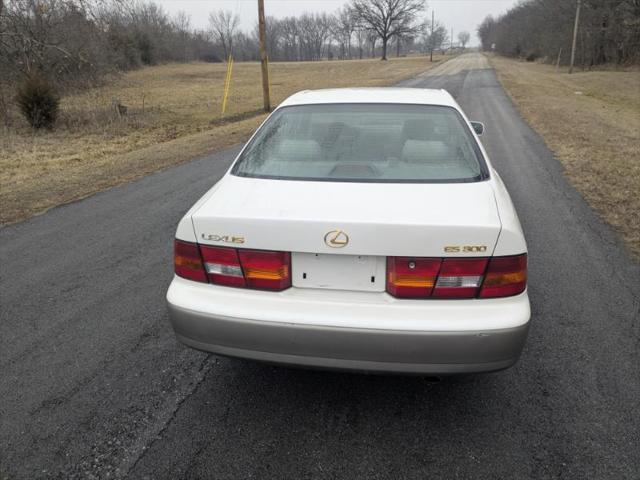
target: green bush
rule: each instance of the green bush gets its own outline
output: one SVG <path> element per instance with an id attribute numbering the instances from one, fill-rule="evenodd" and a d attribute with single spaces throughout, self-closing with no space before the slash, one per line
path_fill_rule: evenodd
<path id="1" fill-rule="evenodd" d="M 51 128 L 55 122 L 59 111 L 59 98 L 52 86 L 45 77 L 39 74 L 32 74 L 25 79 L 19 86 L 16 99 L 20 110 L 31 126 L 36 129 L 45 128 Z"/>

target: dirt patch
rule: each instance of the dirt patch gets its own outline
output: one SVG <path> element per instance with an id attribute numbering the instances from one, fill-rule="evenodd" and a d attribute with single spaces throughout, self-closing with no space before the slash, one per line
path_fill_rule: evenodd
<path id="1" fill-rule="evenodd" d="M 599 214 L 619 231 L 636 257 L 640 259 L 640 71 L 604 71 L 578 72 L 570 75 L 564 70 L 557 71 L 553 66 L 521 62 L 501 57 L 491 57 L 491 61 L 503 85 L 530 125 L 540 134 L 562 163 L 570 180 Z"/>

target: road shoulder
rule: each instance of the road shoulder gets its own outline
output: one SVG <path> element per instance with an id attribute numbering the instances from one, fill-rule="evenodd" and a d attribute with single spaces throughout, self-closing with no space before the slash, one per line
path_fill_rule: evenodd
<path id="1" fill-rule="evenodd" d="M 640 191 L 640 164 L 634 160 L 640 157 L 640 99 L 637 94 L 640 88 L 640 76 L 637 72 L 607 71 L 580 72 L 569 75 L 550 66 L 492 56 L 490 60 L 502 85 L 524 118 L 542 137 L 561 163 L 569 180 L 603 219 L 617 230 L 636 259 L 640 257 L 640 196 L 633 193 Z"/>
<path id="2" fill-rule="evenodd" d="M 53 131 L 36 132 L 18 125 L 4 131 L 0 139 L 0 225 L 14 223 L 44 212 L 53 207 L 74 201 L 154 172 L 183 163 L 206 154 L 215 153 L 246 140 L 266 116 L 261 110 L 262 92 L 259 86 L 259 64 L 255 62 L 240 62 L 234 68 L 234 81 L 227 111 L 223 119 L 219 110 L 225 69 L 224 64 L 174 64 L 155 66 L 127 73 L 106 85 L 64 97 L 62 119 Z M 423 56 L 390 59 L 387 63 L 372 59 L 335 61 L 273 63 L 271 67 L 272 79 L 272 103 L 277 104 L 296 91 L 331 87 L 386 86 L 422 73 L 450 58 L 438 56 L 432 64 Z M 122 98 L 130 107 L 126 118 L 116 117 L 105 106 L 105 98 Z"/>

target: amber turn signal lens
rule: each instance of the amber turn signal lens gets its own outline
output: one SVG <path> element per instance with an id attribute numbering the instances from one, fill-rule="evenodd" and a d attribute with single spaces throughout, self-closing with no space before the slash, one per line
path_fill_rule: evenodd
<path id="1" fill-rule="evenodd" d="M 174 272 L 179 276 L 191 280 L 201 282 L 208 282 L 198 247 L 196 243 L 185 242 L 180 240 L 175 240 L 174 247 Z"/>

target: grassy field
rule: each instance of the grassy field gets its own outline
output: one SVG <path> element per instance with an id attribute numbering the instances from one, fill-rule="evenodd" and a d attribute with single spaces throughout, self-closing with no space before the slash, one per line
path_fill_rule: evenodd
<path id="1" fill-rule="evenodd" d="M 264 118 L 259 63 L 236 63 L 225 118 L 221 117 L 221 105 L 226 65 L 196 63 L 156 66 L 128 73 L 102 87 L 62 98 L 61 117 L 54 131 L 35 132 L 17 120 L 17 114 L 12 115 L 13 128 L 0 130 L 0 223 L 11 223 L 44 211 L 53 206 L 68 202 L 137 177 L 243 141 Z M 390 85 L 437 65 L 422 57 L 407 57 L 388 61 L 370 60 L 276 63 L 270 64 L 272 103 L 276 104 L 298 90 L 332 87 Z M 128 114 L 121 118 L 112 106 L 115 99 L 128 107 Z"/>
<path id="2" fill-rule="evenodd" d="M 635 255 L 640 259 L 640 71 L 607 71 L 575 72 L 571 76 L 565 71 L 558 72 L 551 66 L 517 61 L 493 56 L 491 60 L 502 83 L 530 125 L 540 134 L 562 163 L 571 181 L 598 213 L 619 231 Z"/>

